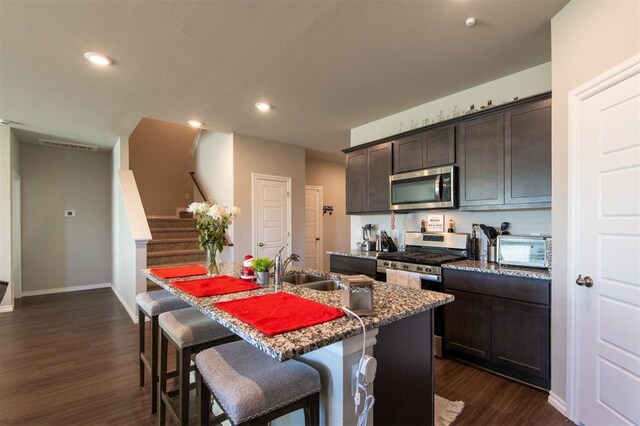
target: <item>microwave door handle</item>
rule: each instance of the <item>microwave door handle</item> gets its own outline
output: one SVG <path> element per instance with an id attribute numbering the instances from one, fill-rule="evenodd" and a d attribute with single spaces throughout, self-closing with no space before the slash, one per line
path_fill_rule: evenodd
<path id="1" fill-rule="evenodd" d="M 435 182 L 435 192 L 436 200 L 439 201 L 441 200 L 441 175 L 437 175 Z"/>

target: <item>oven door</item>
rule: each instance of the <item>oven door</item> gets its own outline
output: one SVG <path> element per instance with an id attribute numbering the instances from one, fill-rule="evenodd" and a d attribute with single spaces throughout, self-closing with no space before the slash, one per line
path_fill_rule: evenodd
<path id="1" fill-rule="evenodd" d="M 392 210 L 404 210 L 456 208 L 455 177 L 455 166 L 444 167 L 393 175 L 389 177 L 390 185 L 390 206 Z"/>

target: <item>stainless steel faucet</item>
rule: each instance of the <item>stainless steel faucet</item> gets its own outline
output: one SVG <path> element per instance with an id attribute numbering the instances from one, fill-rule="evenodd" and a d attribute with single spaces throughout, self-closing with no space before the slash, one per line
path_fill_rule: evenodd
<path id="1" fill-rule="evenodd" d="M 282 283 L 282 278 L 284 275 L 287 267 L 291 261 L 300 261 L 300 256 L 296 254 L 292 254 L 286 259 L 282 263 L 281 253 L 285 246 L 283 246 L 276 255 L 274 259 L 274 282 L 275 290 L 278 291 L 280 286 Z"/>

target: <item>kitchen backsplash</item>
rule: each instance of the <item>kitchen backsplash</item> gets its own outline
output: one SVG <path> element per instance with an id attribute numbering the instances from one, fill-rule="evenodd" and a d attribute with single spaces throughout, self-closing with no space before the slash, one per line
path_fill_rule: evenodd
<path id="1" fill-rule="evenodd" d="M 420 211 L 407 214 L 395 214 L 395 230 L 391 231 L 391 214 L 375 215 L 351 216 L 351 247 L 356 249 L 356 243 L 362 240 L 362 226 L 366 224 L 376 225 L 375 231 L 385 230 L 399 246 L 404 244 L 404 231 L 420 231 L 421 221 L 431 214 L 444 214 L 445 231 L 451 218 L 453 219 L 455 232 L 471 233 L 472 224 L 483 224 L 494 227 L 499 230 L 502 222 L 509 222 L 511 226 L 509 230 L 512 235 L 532 235 L 551 236 L 551 209 L 541 209 L 539 210 L 520 210 L 480 212 L 452 210 Z M 481 245 L 482 249 L 486 251 L 486 237 L 481 233 L 482 240 Z"/>

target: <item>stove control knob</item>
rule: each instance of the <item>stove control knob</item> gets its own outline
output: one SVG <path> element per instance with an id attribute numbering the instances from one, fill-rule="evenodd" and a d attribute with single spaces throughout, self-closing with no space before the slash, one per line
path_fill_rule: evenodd
<path id="1" fill-rule="evenodd" d="M 426 266 L 425 269 L 426 272 L 432 272 L 432 268 L 428 266 Z"/>
<path id="2" fill-rule="evenodd" d="M 403 265 L 402 268 L 406 270 L 410 268 L 409 267 L 408 265 Z"/>
<path id="3" fill-rule="evenodd" d="M 423 271 L 423 268 L 419 266 L 415 269 L 418 271 Z"/>
<path id="4" fill-rule="evenodd" d="M 392 268 L 394 268 L 398 265 L 395 263 L 391 263 L 390 266 Z"/>
<path id="5" fill-rule="evenodd" d="M 386 266 L 384 267 L 389 266 L 389 262 L 383 262 L 383 266 Z"/>

